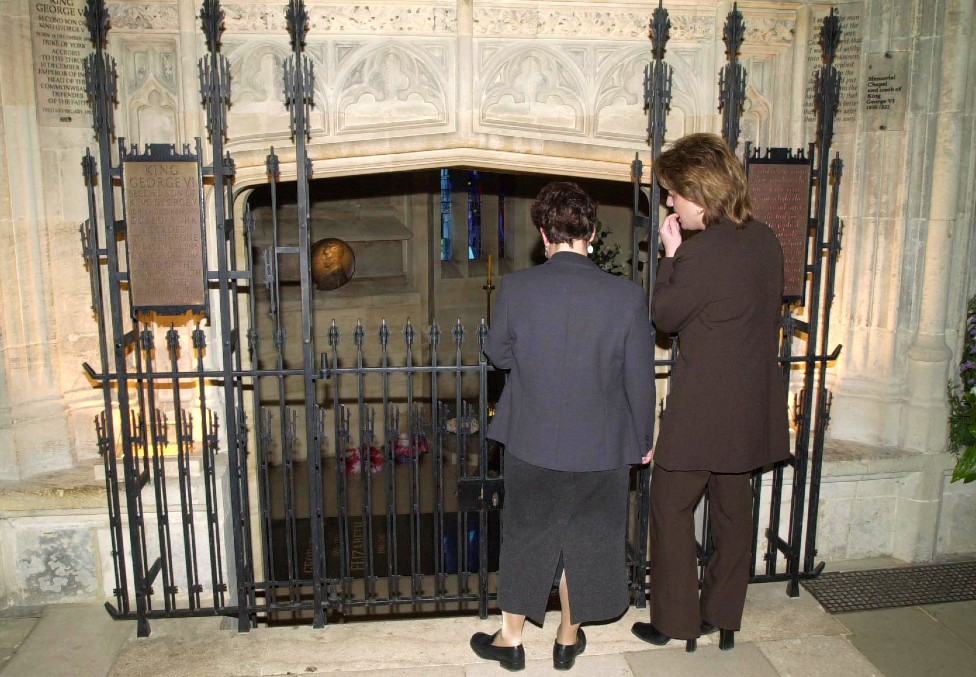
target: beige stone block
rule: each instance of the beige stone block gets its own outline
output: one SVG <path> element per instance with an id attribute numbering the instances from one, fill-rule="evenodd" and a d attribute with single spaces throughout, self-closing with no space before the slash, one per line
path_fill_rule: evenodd
<path id="1" fill-rule="evenodd" d="M 882 673 L 843 637 L 812 637 L 800 639 L 791 639 L 775 642 L 760 642 L 758 648 L 774 667 L 780 677 L 834 677 L 839 674 L 848 677 L 883 677 Z"/>
<path id="2" fill-rule="evenodd" d="M 882 555 L 892 553 L 893 536 L 896 520 L 897 499 L 890 497 L 858 499 L 853 505 L 851 520 L 851 533 L 855 535 L 850 541 L 848 556 L 853 559 Z"/>
<path id="3" fill-rule="evenodd" d="M 936 554 L 947 555 L 971 553 L 976 552 L 976 483 L 964 484 L 960 482 L 951 483 L 945 478 L 945 490 L 940 508 L 936 549 Z"/>
<path id="4" fill-rule="evenodd" d="M 741 631 L 735 635 L 737 646 L 741 642 L 755 642 L 777 640 L 801 636 L 831 636 L 843 634 L 845 630 L 844 626 L 823 610 L 812 596 L 801 587 L 799 597 L 792 598 L 787 595 L 785 582 L 751 584 L 748 590 Z"/>
<path id="5" fill-rule="evenodd" d="M 626 655 L 591 655 L 588 647 L 586 652 L 577 658 L 572 670 L 578 674 L 593 675 L 601 675 L 601 677 L 630 677 L 634 674 L 628 661 Z M 525 670 L 518 674 L 528 677 L 559 674 L 554 670 L 551 657 L 547 659 L 526 660 Z M 464 666 L 464 676 L 469 677 L 488 677 L 497 676 L 501 670 L 496 662 L 479 662 Z"/>
<path id="6" fill-rule="evenodd" d="M 829 561 L 843 559 L 847 559 L 847 553 L 851 536 L 851 517 L 854 501 L 850 499 L 821 500 L 819 505 L 817 539 L 818 557 Z"/>
<path id="7" fill-rule="evenodd" d="M 690 654 L 678 649 L 662 651 L 648 651 L 626 654 L 626 659 L 635 675 L 646 675 L 650 677 L 698 677 L 702 675 L 748 675 L 752 677 L 777 677 L 777 672 L 756 646 L 747 644 L 743 645 L 737 642 L 735 649 L 730 652 L 720 651 L 717 646 L 700 647 L 696 652 Z"/>

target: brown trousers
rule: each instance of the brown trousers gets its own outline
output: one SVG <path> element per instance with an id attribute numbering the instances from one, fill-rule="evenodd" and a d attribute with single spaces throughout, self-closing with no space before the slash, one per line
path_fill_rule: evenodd
<path id="1" fill-rule="evenodd" d="M 749 473 L 721 474 L 704 471 L 671 471 L 656 465 L 653 470 L 650 497 L 650 562 L 651 620 L 658 630 L 674 639 L 691 639 L 699 637 L 701 619 L 723 629 L 738 630 L 741 622 L 752 556 L 752 493 Z M 699 593 L 694 510 L 707 486 L 709 493 L 708 513 L 714 548 L 706 566 L 700 597 Z"/>

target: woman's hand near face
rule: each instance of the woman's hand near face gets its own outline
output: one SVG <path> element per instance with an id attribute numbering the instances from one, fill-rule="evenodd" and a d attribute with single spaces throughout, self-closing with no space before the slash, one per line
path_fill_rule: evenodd
<path id="1" fill-rule="evenodd" d="M 667 216 L 662 223 L 659 229 L 660 238 L 665 251 L 665 257 L 673 257 L 677 249 L 680 245 L 682 241 L 681 228 L 678 215 L 675 212 Z"/>

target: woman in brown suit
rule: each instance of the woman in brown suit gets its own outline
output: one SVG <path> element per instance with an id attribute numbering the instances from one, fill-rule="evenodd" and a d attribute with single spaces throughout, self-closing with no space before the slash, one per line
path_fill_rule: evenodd
<path id="1" fill-rule="evenodd" d="M 783 268 L 782 250 L 775 235 L 765 224 L 753 220 L 744 171 L 724 141 L 714 134 L 691 134 L 678 141 L 655 162 L 659 183 L 668 192 L 667 205 L 674 210 L 661 224 L 660 237 L 664 251 L 655 283 L 652 316 L 659 331 L 678 335 L 680 350 L 655 452 L 651 491 L 650 539 L 651 623 L 635 623 L 631 631 L 643 640 L 662 646 L 672 638 L 686 640 L 687 651 L 693 651 L 698 636 L 721 629 L 720 648 L 730 649 L 741 621 L 751 561 L 752 499 L 750 477 L 753 470 L 788 458 L 789 450 L 786 392 L 778 359 Z M 708 512 L 714 546 L 699 595 L 694 517 L 695 507 L 707 487 L 709 494 Z M 681 230 L 698 232 L 683 242 Z"/>

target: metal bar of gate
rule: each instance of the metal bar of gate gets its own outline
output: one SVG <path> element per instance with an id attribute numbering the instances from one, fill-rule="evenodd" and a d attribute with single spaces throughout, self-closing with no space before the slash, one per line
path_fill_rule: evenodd
<path id="1" fill-rule="evenodd" d="M 217 286 L 219 326 L 223 335 L 220 347 L 220 366 L 228 458 L 228 474 L 232 514 L 230 518 L 233 529 L 238 628 L 242 632 L 250 629 L 251 620 L 247 610 L 251 606 L 249 582 L 253 578 L 247 530 L 249 515 L 242 490 L 246 483 L 245 455 L 237 412 L 242 404 L 238 396 L 240 391 L 234 376 L 234 355 L 241 350 L 240 339 L 232 313 L 236 309 L 227 244 L 232 241 L 233 224 L 228 220 L 227 208 L 230 198 L 228 188 L 233 179 L 233 166 L 224 155 L 223 146 L 227 131 L 226 111 L 230 101 L 230 66 L 226 57 L 218 52 L 224 16 L 218 0 L 204 0 L 201 17 L 209 54 L 200 60 L 198 67 L 200 77 L 202 98 L 207 111 L 207 127 L 213 155 L 209 174 L 213 175 L 214 195 L 214 211 L 216 224 Z M 209 533 L 214 537 L 218 532 L 216 525 L 214 454 L 216 450 L 216 423 L 201 404 L 201 423 L 211 434 L 202 436 Z M 223 586 L 216 545 L 211 543 L 214 602 L 223 607 Z M 201 401 L 204 392 L 201 380 Z"/>
<path id="2" fill-rule="evenodd" d="M 123 478 L 127 499 L 133 499 L 138 492 L 138 477 L 133 468 L 131 442 L 132 431 L 129 416 L 129 395 L 124 377 L 127 367 L 123 337 L 121 292 L 119 286 L 120 274 L 114 200 L 114 179 L 118 174 L 113 170 L 111 153 L 114 130 L 113 105 L 116 93 L 117 76 L 114 59 L 105 53 L 109 15 L 104 0 L 88 0 L 84 14 L 95 51 L 85 59 L 86 89 L 92 109 L 93 129 L 99 145 L 99 180 L 105 226 L 106 257 L 109 282 L 109 301 L 111 330 L 105 331 L 105 339 L 113 338 L 113 357 L 115 370 L 122 378 L 117 389 L 116 399 L 120 413 L 119 421 L 123 452 Z M 133 583 L 136 600 L 137 636 L 149 636 L 149 627 L 146 616 L 148 610 L 144 563 L 139 525 L 140 516 L 133 500 L 127 500 L 127 510 Z M 105 419 L 109 453 L 115 456 L 114 435 L 111 415 Z M 127 588 L 121 588 L 121 595 L 128 601 Z M 122 612 L 129 613 L 128 605 L 123 603 Z M 110 396 L 106 395 L 107 408 L 111 406 Z"/>
<path id="3" fill-rule="evenodd" d="M 314 102 L 314 81 L 311 63 L 303 52 L 305 36 L 308 29 L 308 17 L 303 0 L 290 0 L 286 13 L 286 17 L 293 53 L 285 63 L 284 72 L 286 103 L 289 110 L 292 136 L 295 142 L 298 232 L 299 240 L 298 250 L 301 291 L 302 325 L 302 351 L 306 464 L 308 468 L 308 486 L 313 574 L 313 592 L 315 609 L 313 627 L 322 628 L 326 622 L 324 593 L 325 565 L 324 526 L 321 495 L 321 443 L 317 419 L 315 362 L 309 252 L 310 238 L 309 178 L 311 174 L 311 163 L 308 157 L 306 144 L 310 136 L 309 111 Z"/>
<path id="4" fill-rule="evenodd" d="M 826 363 L 820 363 L 818 373 L 816 422 L 814 432 L 810 498 L 807 519 L 806 546 L 802 572 L 808 574 L 814 571 L 814 559 L 816 555 L 816 541 L 818 521 L 818 511 L 826 429 L 829 419 L 831 396 L 826 387 Z M 836 262 L 840 249 L 840 226 L 837 214 L 839 190 L 843 166 L 842 160 L 837 156 L 830 164 L 830 189 L 829 222 L 826 234 L 827 240 L 822 242 L 818 241 L 817 245 L 821 250 L 826 249 L 828 261 L 824 286 L 824 303 L 818 349 L 820 355 L 826 354 L 831 312 L 836 276 Z"/>
<path id="5" fill-rule="evenodd" d="M 173 375 L 172 382 L 177 452 L 177 467 L 184 549 L 188 603 L 191 609 L 199 608 L 201 590 L 197 565 L 195 527 L 193 512 L 192 485 L 190 471 L 190 456 L 192 449 L 192 428 L 191 415 L 183 409 L 179 377 L 175 376 L 178 371 L 178 358 L 181 347 L 179 334 L 173 326 L 167 333 L 167 344 Z"/>
<path id="6" fill-rule="evenodd" d="M 112 385 L 109 380 L 101 380 L 100 385 L 103 398 L 103 411 L 95 418 L 96 434 L 104 468 L 113 564 L 116 586 L 113 592 L 116 602 L 115 609 L 123 613 L 129 613 L 129 600 L 127 592 L 127 575 L 118 480 L 113 417 L 106 415 L 113 409 Z M 99 340 L 99 361 L 102 373 L 108 370 L 108 335 L 109 329 L 106 325 L 105 310 L 106 302 L 101 267 L 101 259 L 105 252 L 99 245 L 98 215 L 95 186 L 98 175 L 95 159 L 87 149 L 82 164 L 88 205 L 89 217 L 81 228 L 83 254 L 88 268 L 92 298 L 92 309 L 97 324 Z M 86 86 L 94 111 L 100 104 L 94 100 L 94 88 L 104 86 L 96 77 L 95 69 L 85 60 Z M 84 367 L 89 376 L 94 375 L 94 370 L 86 363 Z"/>
<path id="7" fill-rule="evenodd" d="M 667 113 L 670 108 L 673 69 L 663 60 L 671 28 L 668 11 L 661 0 L 654 11 L 650 25 L 650 37 L 652 44 L 652 61 L 644 69 L 644 107 L 648 114 L 647 139 L 653 158 L 659 155 L 664 143 Z M 643 174 L 643 165 L 638 156 L 632 163 L 634 230 L 632 245 L 632 281 L 642 281 L 648 293 L 648 315 L 651 315 L 652 292 L 656 279 L 661 197 L 659 185 L 653 172 L 647 191 L 647 217 L 640 216 L 641 179 Z M 646 605 L 647 579 L 646 565 L 648 541 L 650 498 L 650 466 L 637 469 L 637 513 L 631 584 L 635 591 L 635 605 L 640 609 Z M 640 242 L 637 234 L 646 228 L 646 258 L 643 275 L 639 274 Z M 652 345 L 656 344 L 656 330 L 652 322 Z M 654 366 L 661 366 L 662 362 L 656 361 Z"/>
<path id="8" fill-rule="evenodd" d="M 164 463 L 165 427 L 162 414 L 157 407 L 155 391 L 155 382 L 150 380 L 144 383 L 147 401 L 147 409 L 149 416 L 149 442 L 152 448 L 152 472 L 156 509 L 157 535 L 160 554 L 160 565 L 163 584 L 163 596 L 165 608 L 170 610 L 176 607 L 175 595 L 176 591 L 171 570 L 172 556 L 172 549 L 170 541 L 168 508 Z M 152 370 L 154 347 L 154 334 L 148 327 L 141 332 L 140 347 L 145 355 L 145 364 L 147 369 Z"/>
<path id="9" fill-rule="evenodd" d="M 816 216 L 809 299 L 807 305 L 809 328 L 806 369 L 804 374 L 803 397 L 800 425 L 797 435 L 791 514 L 789 575 L 788 595 L 799 596 L 800 553 L 805 511 L 804 506 L 812 420 L 813 401 L 819 395 L 813 389 L 818 345 L 817 338 L 819 332 L 823 250 L 829 175 L 829 156 L 833 133 L 834 119 L 839 101 L 840 75 L 833 63 L 841 33 L 840 21 L 835 8 L 824 20 L 821 32 L 821 41 L 825 65 L 816 72 L 815 96 L 817 119 L 816 176 Z"/>

